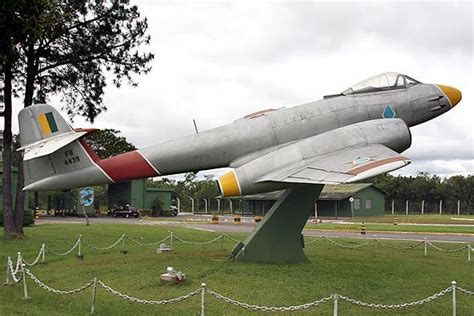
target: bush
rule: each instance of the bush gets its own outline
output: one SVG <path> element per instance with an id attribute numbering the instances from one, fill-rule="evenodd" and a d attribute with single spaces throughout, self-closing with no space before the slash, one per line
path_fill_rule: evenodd
<path id="1" fill-rule="evenodd" d="M 33 211 L 29 209 L 25 209 L 25 211 L 23 221 L 23 225 L 24 227 L 28 227 L 34 225 L 34 220 Z M 3 210 L 0 210 L 0 227 L 3 227 L 4 225 L 4 217 Z"/>
<path id="2" fill-rule="evenodd" d="M 161 198 L 159 197 L 158 197 L 154 200 L 152 210 L 152 216 L 157 216 L 162 215 L 159 213 L 162 213 L 163 209 L 163 202 Z"/>
<path id="3" fill-rule="evenodd" d="M 152 210 L 150 209 L 140 209 L 139 211 L 142 217 L 143 216 L 152 216 Z"/>

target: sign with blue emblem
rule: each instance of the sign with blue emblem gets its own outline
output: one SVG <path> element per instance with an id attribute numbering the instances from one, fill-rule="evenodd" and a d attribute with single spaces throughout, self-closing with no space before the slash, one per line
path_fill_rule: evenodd
<path id="1" fill-rule="evenodd" d="M 94 192 L 92 188 L 83 188 L 85 189 L 81 189 L 79 193 L 80 201 L 83 206 L 87 207 L 92 205 L 94 200 Z"/>
<path id="2" fill-rule="evenodd" d="M 396 113 L 391 104 L 387 104 L 385 107 L 383 112 L 382 115 L 383 118 L 394 118 L 396 115 Z"/>

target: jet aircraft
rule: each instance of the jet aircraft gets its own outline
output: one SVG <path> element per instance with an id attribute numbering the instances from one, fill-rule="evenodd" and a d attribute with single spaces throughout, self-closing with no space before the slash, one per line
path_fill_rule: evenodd
<path id="1" fill-rule="evenodd" d="M 401 153 L 411 146 L 411 134 L 409 128 L 432 119 L 448 111 L 461 101 L 462 96 L 459 90 L 449 86 L 424 83 L 403 74 L 390 72 L 374 76 L 357 84 L 338 94 L 326 96 L 321 100 L 289 108 L 264 110 L 247 115 L 229 124 L 185 137 L 140 149 L 106 159 L 100 159 L 87 144 L 86 138 L 94 129 L 73 129 L 55 108 L 44 104 L 27 107 L 19 113 L 21 148 L 24 152 L 25 190 L 60 190 L 99 184 L 115 183 L 134 179 L 227 167 L 233 168 L 217 180 L 222 197 L 227 197 L 267 192 L 281 189 L 296 190 L 307 186 L 321 188 L 325 184 L 351 183 L 362 180 L 406 166 L 411 161 Z M 310 198 L 302 208 L 310 208 L 315 198 Z"/>

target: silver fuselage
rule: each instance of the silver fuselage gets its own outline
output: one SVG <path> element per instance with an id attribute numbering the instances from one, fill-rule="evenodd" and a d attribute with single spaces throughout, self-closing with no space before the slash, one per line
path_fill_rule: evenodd
<path id="1" fill-rule="evenodd" d="M 203 131 L 197 134 L 140 149 L 141 153 L 154 165 L 161 175 L 164 175 L 226 167 L 235 168 L 266 153 L 295 141 L 323 133 L 341 127 L 365 121 L 383 118 L 383 113 L 386 106 L 390 104 L 395 112 L 395 117 L 403 120 L 409 127 L 422 123 L 442 114 L 451 108 L 449 101 L 445 98 L 432 101 L 444 94 L 436 85 L 428 84 L 418 84 L 407 88 L 383 92 L 356 94 L 347 96 L 343 95 L 266 113 L 253 118 L 242 118 L 223 126 Z"/>

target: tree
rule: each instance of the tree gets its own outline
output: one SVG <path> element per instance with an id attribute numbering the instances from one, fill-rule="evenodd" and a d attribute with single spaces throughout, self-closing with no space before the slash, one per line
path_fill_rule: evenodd
<path id="1" fill-rule="evenodd" d="M 4 187 L 5 233 L 10 234 L 23 235 L 21 220 L 23 212 L 23 176 L 21 158 L 19 165 L 19 177 L 14 218 L 11 209 L 11 181 L 9 177 L 11 170 L 11 97 L 13 93 L 22 94 L 24 107 L 30 106 L 34 100 L 43 102 L 52 94 L 61 93 L 63 105 L 69 116 L 82 115 L 92 122 L 106 107 L 102 101 L 106 80 L 105 73 L 111 73 L 113 84 L 119 88 L 124 80 L 133 85 L 138 84 L 132 79 L 133 74 L 148 73 L 151 68 L 149 64 L 154 55 L 140 50 L 141 44 L 148 45 L 151 38 L 145 33 L 148 27 L 147 20 L 141 17 L 137 7 L 130 4 L 129 0 L 96 1 L 86 0 L 3 0 L 0 8 L 1 60 L 5 75 L 5 117 L 4 140 Z"/>
<path id="2" fill-rule="evenodd" d="M 127 141 L 125 137 L 117 135 L 121 133 L 119 130 L 111 129 L 103 129 L 95 132 L 91 135 L 87 137 L 87 142 L 89 145 L 100 158 L 103 159 L 118 155 L 130 151 L 137 149 L 135 146 Z"/>

